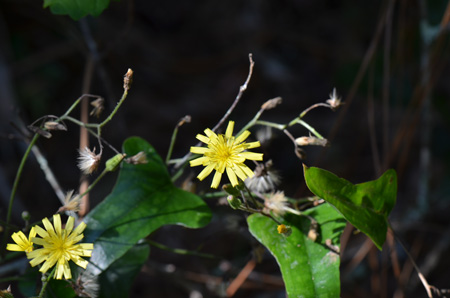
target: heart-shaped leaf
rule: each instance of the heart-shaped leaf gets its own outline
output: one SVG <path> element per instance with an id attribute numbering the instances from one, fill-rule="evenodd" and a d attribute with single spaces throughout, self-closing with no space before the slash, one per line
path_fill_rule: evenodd
<path id="1" fill-rule="evenodd" d="M 312 193 L 330 203 L 355 227 L 370 237 L 376 246 L 381 250 L 386 238 L 387 229 L 388 225 L 387 218 L 395 204 L 397 193 L 397 178 L 395 170 L 391 169 L 386 171 L 379 179 L 355 185 L 344 179 L 340 178 L 328 171 L 318 168 L 304 166 L 304 172 L 306 184 Z"/>
<path id="2" fill-rule="evenodd" d="M 319 237 L 314 241 L 307 237 L 312 223 L 308 217 L 291 214 L 287 214 L 283 223 L 292 229 L 292 234 L 287 237 L 277 233 L 277 225 L 273 220 L 259 214 L 253 214 L 247 218 L 250 232 L 257 239 L 274 255 L 280 267 L 288 296 L 293 297 L 311 297 L 332 298 L 340 296 L 339 266 L 340 262 L 339 253 L 340 236 L 346 224 L 345 220 L 330 204 L 325 204 L 307 210 L 303 213 L 310 216 L 316 220 L 318 224 Z"/>
<path id="3" fill-rule="evenodd" d="M 93 16 L 98 16 L 108 7 L 110 0 L 48 0 L 44 0 L 44 8 L 49 7 L 52 13 L 58 15 L 69 15 L 72 19 L 77 20 L 89 14 Z"/>
<path id="4" fill-rule="evenodd" d="M 201 198 L 191 193 L 179 189 L 173 185 L 164 163 L 151 145 L 138 137 L 128 138 L 124 143 L 123 148 L 128 157 L 143 151 L 146 155 L 148 163 L 137 165 L 122 163 L 117 183 L 109 196 L 87 215 L 85 221 L 87 225 L 84 242 L 94 242 L 94 248 L 88 269 L 96 275 L 107 269 L 109 265 L 125 254 L 139 240 L 145 237 L 163 225 L 176 224 L 192 228 L 199 228 L 209 223 L 211 216 L 210 210 Z"/>

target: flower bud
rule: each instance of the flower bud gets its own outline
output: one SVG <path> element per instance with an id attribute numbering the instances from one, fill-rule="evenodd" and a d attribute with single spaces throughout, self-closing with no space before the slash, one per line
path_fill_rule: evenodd
<path id="1" fill-rule="evenodd" d="M 29 212 L 27 211 L 23 211 L 21 215 L 23 220 L 25 221 L 29 221 L 31 217 Z"/>
<path id="2" fill-rule="evenodd" d="M 231 195 L 227 197 L 227 200 L 231 208 L 237 210 L 235 209 L 240 209 L 240 208 L 242 205 L 242 203 L 240 199 L 234 196 Z"/>
<path id="3" fill-rule="evenodd" d="M 113 157 L 111 158 L 107 161 L 106 162 L 105 170 L 110 172 L 115 171 L 122 161 L 126 155 L 124 154 L 119 154 L 121 153 L 117 154 Z"/>

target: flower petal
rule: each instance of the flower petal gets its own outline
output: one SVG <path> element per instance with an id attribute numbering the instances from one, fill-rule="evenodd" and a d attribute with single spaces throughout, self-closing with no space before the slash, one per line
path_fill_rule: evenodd
<path id="1" fill-rule="evenodd" d="M 234 126 L 235 122 L 233 121 L 229 121 L 225 134 L 226 139 L 227 138 L 231 138 L 232 137 L 233 129 L 234 131 Z"/>
<path id="2" fill-rule="evenodd" d="M 223 173 L 221 173 L 217 171 L 216 170 L 211 186 L 211 188 L 215 188 L 216 189 L 219 185 L 221 180 L 222 174 Z"/>

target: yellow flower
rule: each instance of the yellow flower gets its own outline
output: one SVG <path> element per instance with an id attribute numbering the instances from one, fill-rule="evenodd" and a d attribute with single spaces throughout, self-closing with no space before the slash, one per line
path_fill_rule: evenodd
<path id="1" fill-rule="evenodd" d="M 82 233 L 86 226 L 83 222 L 74 229 L 74 218 L 70 216 L 64 229 L 61 228 L 61 219 L 58 213 L 53 216 L 53 226 L 47 218 L 42 219 L 45 229 L 38 226 L 35 227 L 38 235 L 43 238 L 36 237 L 32 239 L 34 243 L 42 246 L 42 248 L 37 249 L 27 254 L 28 259 L 33 259 L 29 262 L 33 267 L 43 262 L 45 262 L 39 271 L 45 273 L 56 264 L 55 279 L 60 279 L 64 276 L 65 279 L 70 279 L 72 276 L 68 261 L 72 260 L 77 265 L 85 269 L 88 262 L 80 257 L 90 257 L 92 253 L 93 247 L 93 243 L 84 243 L 76 244 L 84 237 Z"/>
<path id="2" fill-rule="evenodd" d="M 34 227 L 32 227 L 29 233 L 29 235 L 28 239 L 22 231 L 17 232 L 12 234 L 12 238 L 15 242 L 17 244 L 7 244 L 7 248 L 5 249 L 12 251 L 23 251 L 27 253 L 31 252 L 33 249 L 33 244 L 32 240 L 36 235 L 36 231 Z"/>
<path id="3" fill-rule="evenodd" d="M 243 181 L 248 177 L 252 177 L 254 174 L 250 168 L 244 164 L 244 160 L 262 160 L 264 154 L 258 153 L 248 152 L 244 150 L 259 147 L 260 145 L 259 141 L 247 143 L 245 141 L 251 133 L 247 130 L 238 136 L 232 136 L 234 125 L 234 121 L 229 121 L 225 134 L 218 135 L 208 128 L 204 131 L 206 135 L 197 134 L 196 138 L 207 145 L 207 147 L 191 147 L 191 152 L 197 154 L 202 154 L 203 156 L 189 162 L 192 167 L 201 165 L 206 166 L 197 177 L 200 181 L 204 179 L 214 170 L 216 171 L 211 185 L 212 188 L 217 188 L 220 182 L 222 175 L 225 169 L 232 186 L 238 185 L 238 177 Z"/>

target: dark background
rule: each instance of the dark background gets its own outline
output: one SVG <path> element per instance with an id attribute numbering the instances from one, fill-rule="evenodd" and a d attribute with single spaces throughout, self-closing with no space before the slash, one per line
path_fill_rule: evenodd
<path id="1" fill-rule="evenodd" d="M 173 156 L 181 157 L 196 143 L 195 135 L 207 127 L 212 128 L 230 106 L 247 76 L 249 64 L 248 54 L 252 52 L 255 66 L 248 89 L 230 118 L 236 121 L 236 131 L 250 120 L 266 100 L 278 96 L 283 98 L 283 104 L 264 114 L 262 119 L 286 124 L 312 104 L 325 101 L 335 86 L 346 104 L 336 112 L 321 108 L 312 111 L 304 119 L 332 142 L 329 148 L 307 147 L 305 164 L 323 167 L 355 183 L 375 179 L 387 168 L 395 168 L 399 176 L 398 202 L 391 217 L 391 223 L 405 243 L 431 284 L 439 288 L 450 288 L 449 258 L 445 255 L 450 245 L 449 225 L 450 87 L 448 24 L 444 23 L 444 32 L 427 46 L 423 44 L 435 28 L 439 28 L 447 1 L 296 1 L 149 1 L 141 0 L 113 2 L 98 18 L 88 17 L 76 22 L 65 16 L 55 16 L 42 7 L 42 1 L 2 0 L 0 4 L 0 177 L 1 219 L 6 218 L 6 210 L 17 167 L 26 147 L 21 136 L 11 124 L 22 127 L 47 114 L 62 115 L 76 98 L 86 92 L 103 96 L 106 101 L 106 112 L 111 112 L 122 93 L 122 78 L 128 68 L 134 69 L 134 81 L 128 98 L 113 120 L 104 128 L 104 138 L 118 149 L 128 136 L 136 135 L 148 140 L 164 158 L 173 129 L 181 117 L 191 114 L 192 122 L 180 128 Z M 154 248 L 149 261 L 136 279 L 131 297 L 217 297 L 248 261 L 257 243 L 246 230 L 245 215 L 221 205 L 218 200 L 209 202 L 214 214 L 213 222 L 204 229 L 194 231 L 176 227 L 166 227 L 152 235 L 153 239 L 169 246 L 194 250 L 203 245 L 203 251 L 219 256 L 218 260 L 176 255 Z M 342 297 L 425 297 L 425 292 L 404 253 L 398 245 L 386 244 L 382 254 L 368 243 L 364 235 L 349 235 L 342 256 Z M 56 211 L 60 204 L 35 161 L 32 157 L 25 168 L 13 210 L 13 223 L 22 225 L 21 212 L 28 209 L 35 221 Z M 70 124 L 68 133 L 58 132 L 49 140 L 41 138 L 38 143 L 63 189 L 77 189 L 80 175 L 76 163 L 79 135 L 77 126 Z M 264 147 L 265 159 L 271 158 L 283 177 L 280 187 L 288 196 L 297 198 L 309 195 L 304 184 L 301 163 L 294 153 L 291 141 L 282 132 L 274 131 L 272 142 Z M 275 260 L 267 253 L 235 297 L 284 297 L 282 281 Z M 93 206 L 107 195 L 116 180 L 111 174 L 90 194 Z M 289 130 L 296 138 L 307 134 L 307 130 L 296 126 Z M 198 189 L 207 189 L 210 179 L 198 184 Z M 168 264 L 174 265 L 175 273 L 167 273 Z M 390 258 L 395 247 L 398 260 Z"/>

